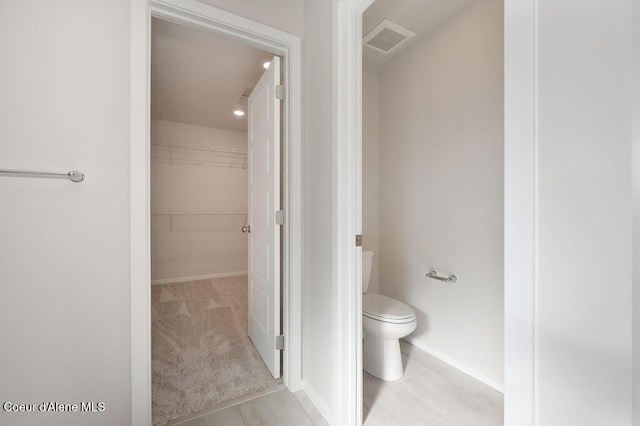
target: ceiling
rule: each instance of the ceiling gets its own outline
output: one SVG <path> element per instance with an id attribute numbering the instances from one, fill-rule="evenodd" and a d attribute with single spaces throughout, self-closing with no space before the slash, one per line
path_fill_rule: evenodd
<path id="1" fill-rule="evenodd" d="M 363 58 L 367 63 L 380 64 L 407 47 L 426 34 L 473 0 L 377 0 L 363 13 L 363 37 L 381 21 L 386 18 L 416 33 L 416 36 L 386 55 L 367 46 L 363 46 Z"/>
<path id="2" fill-rule="evenodd" d="M 233 115 L 232 110 L 246 88 L 253 88 L 263 73 L 262 62 L 273 55 L 255 48 L 236 43 L 211 34 L 180 25 L 154 18 L 152 22 L 151 61 L 151 118 L 238 131 L 246 131 L 247 125 L 246 115 L 240 118 Z"/>

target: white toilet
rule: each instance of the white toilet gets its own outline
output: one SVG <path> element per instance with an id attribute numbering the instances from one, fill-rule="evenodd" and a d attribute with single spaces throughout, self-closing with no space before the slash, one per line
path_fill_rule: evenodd
<path id="1" fill-rule="evenodd" d="M 403 368 L 399 340 L 408 335 L 416 329 L 417 322 L 414 310 L 409 306 L 395 299 L 378 294 L 366 293 L 369 283 L 374 252 L 370 251 L 362 252 L 362 271 L 363 297 L 362 301 L 364 346 L 363 351 L 363 358 L 364 370 L 373 376 L 386 381 L 392 381 L 400 379 L 403 375 Z"/>

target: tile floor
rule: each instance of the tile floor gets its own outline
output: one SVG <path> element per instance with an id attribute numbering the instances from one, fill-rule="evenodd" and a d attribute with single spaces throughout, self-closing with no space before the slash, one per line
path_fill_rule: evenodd
<path id="1" fill-rule="evenodd" d="M 497 391 L 406 342 L 401 339 L 401 347 L 405 372 L 403 378 L 395 382 L 383 382 L 364 372 L 364 408 L 363 417 L 365 426 L 393 425 L 464 426 L 496 426 L 503 425 L 503 394 Z"/>
<path id="2" fill-rule="evenodd" d="M 491 388 L 404 341 L 400 341 L 405 371 L 403 378 L 395 382 L 384 382 L 364 373 L 364 407 L 363 414 L 365 426 L 423 425 L 432 426 L 503 426 L 503 395 Z M 269 394 L 180 424 L 186 426 L 301 426 L 328 425 L 303 391 L 292 394 L 286 388 Z"/>
<path id="3" fill-rule="evenodd" d="M 214 412 L 179 424 L 182 426 L 329 426 L 302 390 L 291 394 L 286 388 L 249 401 Z"/>

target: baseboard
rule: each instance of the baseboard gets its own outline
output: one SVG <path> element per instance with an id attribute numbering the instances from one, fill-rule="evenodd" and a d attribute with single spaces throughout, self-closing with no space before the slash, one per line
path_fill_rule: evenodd
<path id="1" fill-rule="evenodd" d="M 152 285 L 174 283 L 190 281 L 209 279 L 227 277 L 236 276 L 247 275 L 248 271 L 237 271 L 235 272 L 231 272 L 212 274 L 206 275 L 185 277 L 175 278 L 156 280 L 152 280 L 151 283 Z"/>
<path id="2" fill-rule="evenodd" d="M 433 349 L 409 336 L 408 336 L 403 339 L 411 344 L 421 350 L 435 357 L 462 372 L 470 376 L 492 388 L 504 394 L 504 384 L 483 374 L 472 368 L 467 366 L 444 354 L 438 351 Z"/>
<path id="3" fill-rule="evenodd" d="M 303 390 L 310 400 L 318 410 L 328 424 L 331 424 L 331 411 L 329 408 L 319 396 L 313 388 L 303 379 L 302 382 Z"/>

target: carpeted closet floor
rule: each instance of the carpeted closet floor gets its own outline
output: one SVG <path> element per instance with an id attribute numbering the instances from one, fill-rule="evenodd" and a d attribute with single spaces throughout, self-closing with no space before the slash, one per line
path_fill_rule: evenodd
<path id="1" fill-rule="evenodd" d="M 151 293 L 152 317 L 152 359 L 153 425 L 163 425 L 172 420 L 211 409 L 220 404 L 281 385 L 281 379 L 273 379 L 247 335 L 247 275 L 169 284 L 153 285 Z"/>

